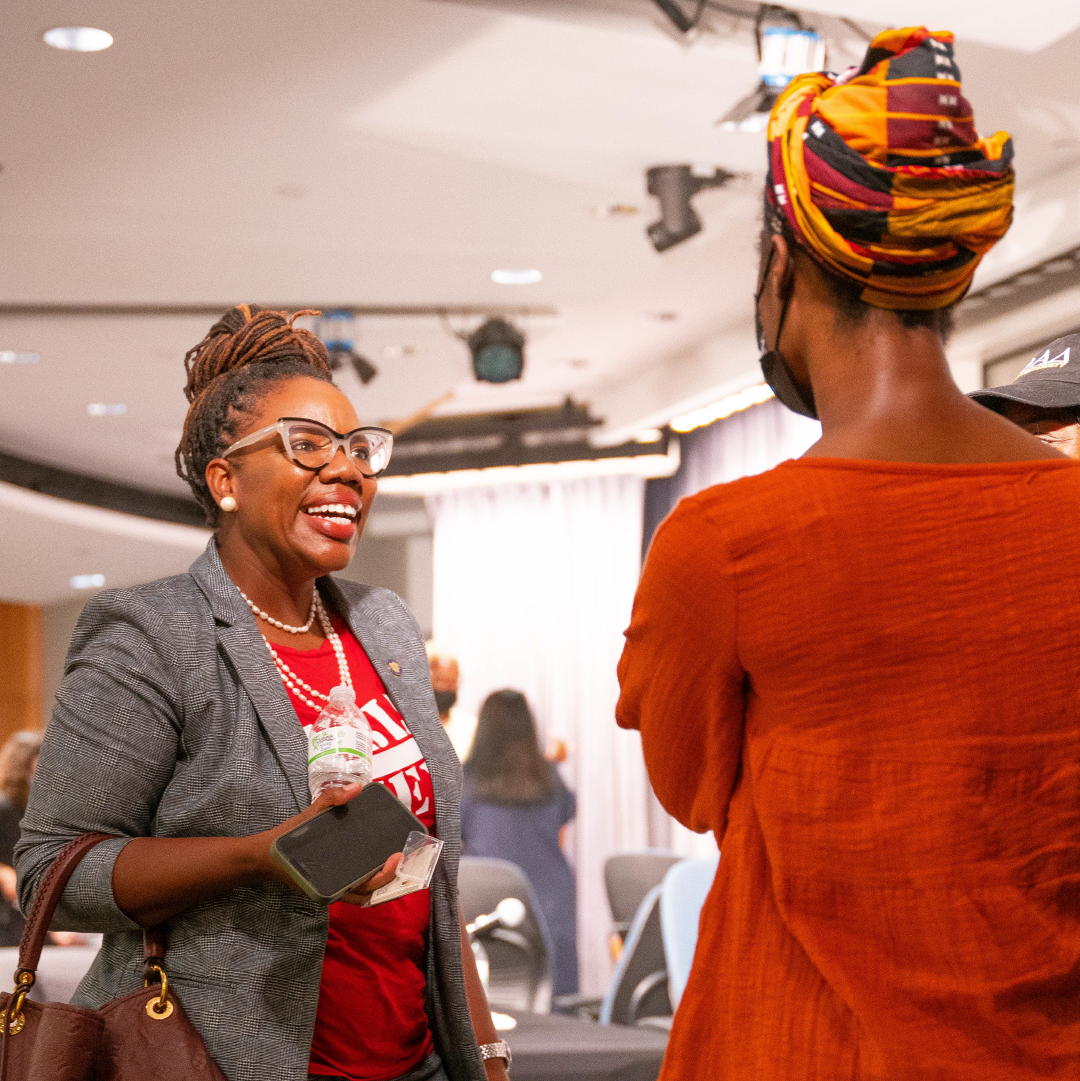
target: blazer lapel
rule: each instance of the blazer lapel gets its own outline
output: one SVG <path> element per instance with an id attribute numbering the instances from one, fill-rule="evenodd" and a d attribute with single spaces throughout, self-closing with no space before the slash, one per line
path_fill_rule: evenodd
<path id="1" fill-rule="evenodd" d="M 236 670 L 245 691 L 251 700 L 295 798 L 298 812 L 311 803 L 307 777 L 306 744 L 302 728 L 252 615 L 220 561 L 215 542 L 211 540 L 206 551 L 190 568 L 190 573 L 208 599 L 218 628 L 218 639 Z"/>

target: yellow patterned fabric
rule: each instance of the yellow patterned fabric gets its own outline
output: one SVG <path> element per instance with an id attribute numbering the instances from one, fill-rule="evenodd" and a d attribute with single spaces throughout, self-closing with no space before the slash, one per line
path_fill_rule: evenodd
<path id="1" fill-rule="evenodd" d="M 953 55 L 953 34 L 919 28 L 884 31 L 873 40 L 861 67 L 836 78 L 824 72 L 796 76 L 779 98 L 768 121 L 769 171 L 766 198 L 788 220 L 800 243 L 830 272 L 863 285 L 860 298 L 869 305 L 898 311 L 945 308 L 964 297 L 982 255 L 1006 232 L 1011 221 L 1014 182 L 1012 141 L 1006 132 L 979 139 Z"/>

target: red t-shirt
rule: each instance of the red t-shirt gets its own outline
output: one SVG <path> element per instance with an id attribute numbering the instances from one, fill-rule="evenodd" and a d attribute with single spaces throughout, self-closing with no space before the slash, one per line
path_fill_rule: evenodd
<path id="1" fill-rule="evenodd" d="M 425 889 L 368 909 L 338 901 L 329 907 L 330 919 L 309 1068 L 312 1074 L 344 1077 L 358 1081 L 384 1081 L 406 1074 L 432 1053 L 433 1045 L 425 1009 L 426 976 L 425 959 L 430 913 L 429 893 Z M 387 696 L 381 680 L 354 636 L 336 617 L 331 621 L 342 641 L 358 703 L 372 727 L 373 778 L 386 785 L 434 833 L 435 821 L 433 788 L 425 760 L 404 721 Z M 328 641 L 310 652 L 275 645 L 283 661 L 305 682 L 325 694 L 340 682 L 336 659 Z M 289 693 L 301 724 L 312 723 L 319 713 Z"/>

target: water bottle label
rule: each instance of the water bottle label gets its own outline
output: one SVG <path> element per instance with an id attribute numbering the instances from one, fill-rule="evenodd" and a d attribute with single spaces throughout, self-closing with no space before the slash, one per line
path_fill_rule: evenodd
<path id="1" fill-rule="evenodd" d="M 334 726 L 318 732 L 313 731 L 314 725 L 305 725 L 305 733 L 308 738 L 308 766 L 327 755 L 338 754 L 348 754 L 370 762 L 370 754 L 362 749 L 368 734 L 350 726 Z"/>

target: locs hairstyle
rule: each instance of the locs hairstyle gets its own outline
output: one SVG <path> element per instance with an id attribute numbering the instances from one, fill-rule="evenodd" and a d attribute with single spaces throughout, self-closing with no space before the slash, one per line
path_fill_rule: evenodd
<path id="1" fill-rule="evenodd" d="M 205 512 L 209 526 L 217 526 L 221 515 L 205 480 L 206 466 L 240 436 L 243 415 L 253 413 L 267 391 L 289 378 L 306 377 L 332 382 L 326 348 L 311 332 L 292 326 L 298 316 L 319 314 L 308 309 L 291 316 L 253 304 L 243 304 L 228 310 L 211 328 L 203 340 L 185 355 L 186 384 L 184 393 L 190 403 L 180 443 L 175 453 L 176 472 L 186 481 Z"/>

